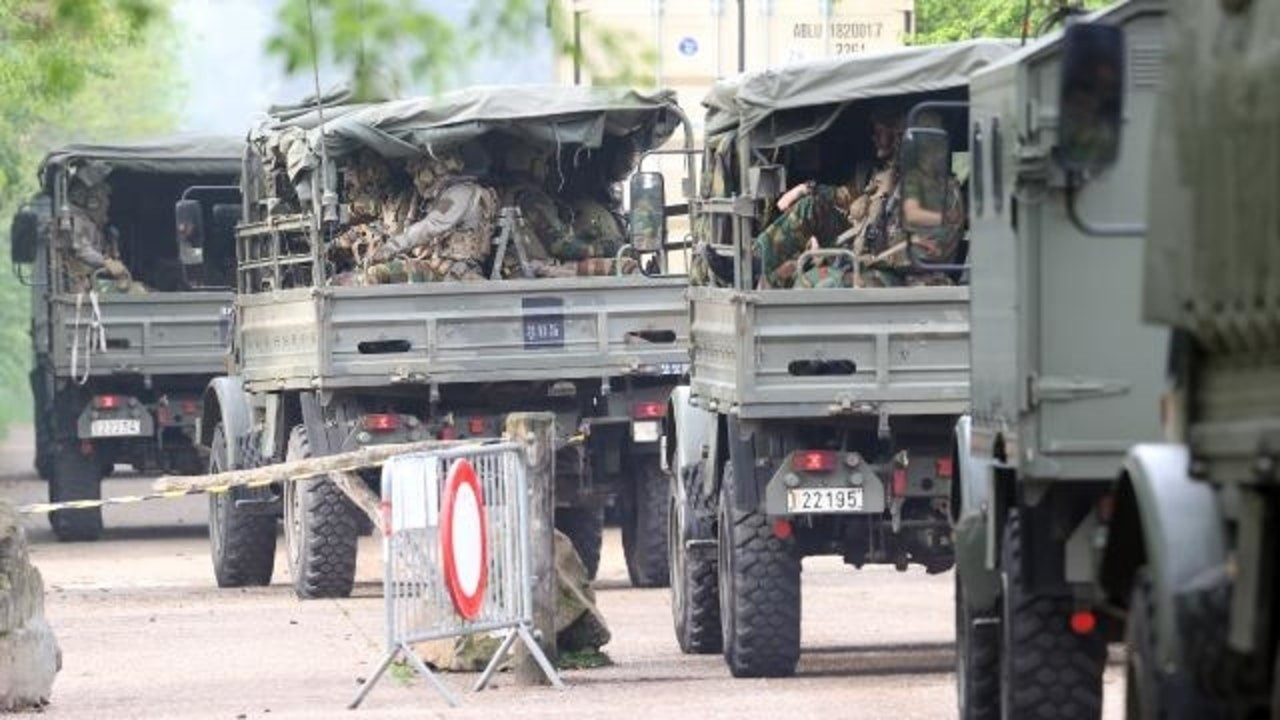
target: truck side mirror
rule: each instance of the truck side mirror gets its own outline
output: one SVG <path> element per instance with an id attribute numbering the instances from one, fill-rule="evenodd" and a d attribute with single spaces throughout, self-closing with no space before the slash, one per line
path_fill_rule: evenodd
<path id="1" fill-rule="evenodd" d="M 183 199 L 175 204 L 175 227 L 180 262 L 185 266 L 198 266 L 203 264 L 204 237 L 203 208 L 199 200 Z"/>
<path id="2" fill-rule="evenodd" d="M 629 242 L 639 252 L 652 252 L 661 250 L 664 246 L 667 233 L 665 211 L 665 199 L 664 178 L 660 172 L 638 172 L 633 175 L 630 185 Z"/>
<path id="3" fill-rule="evenodd" d="M 11 261 L 12 265 L 29 264 L 35 262 L 39 230 L 39 218 L 36 212 L 28 208 L 23 208 L 18 211 L 12 219 L 10 231 Z"/>
<path id="4" fill-rule="evenodd" d="M 1105 169 L 1116 162 L 1120 145 L 1125 69 L 1125 41 L 1121 27 L 1092 23 L 1080 23 L 1067 27 L 1062 43 L 1058 130 L 1058 142 L 1054 152 L 1055 159 L 1063 169 L 1073 172 L 1091 172 Z"/>
<path id="5" fill-rule="evenodd" d="M 899 213 L 901 226 L 911 233 L 930 232 L 943 224 L 949 197 L 948 184 L 952 182 L 950 162 L 951 157 L 949 137 L 944 129 L 928 127 L 911 127 L 904 135 L 901 148 L 902 160 Z"/>

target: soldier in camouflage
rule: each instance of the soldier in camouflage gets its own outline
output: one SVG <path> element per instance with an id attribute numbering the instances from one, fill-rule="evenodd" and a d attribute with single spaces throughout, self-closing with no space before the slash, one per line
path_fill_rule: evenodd
<path id="1" fill-rule="evenodd" d="M 109 230 L 107 226 L 110 188 L 103 177 L 87 176 L 73 179 L 68 191 L 67 209 L 71 225 L 68 247 L 63 247 L 65 264 L 70 286 L 79 291 L 94 290 L 104 293 L 144 293 L 146 288 L 140 283 L 134 282 L 128 269 L 117 257 L 113 247 L 108 247 Z"/>
<path id="2" fill-rule="evenodd" d="M 860 188 L 852 182 L 836 186 L 820 185 L 811 182 L 796 186 L 780 197 L 776 205 L 782 214 L 754 239 L 753 252 L 760 260 L 759 286 L 769 288 L 790 288 L 796 281 L 796 259 L 808 248 L 831 247 L 851 242 L 856 255 L 868 241 L 883 233 L 886 205 L 897 181 L 897 151 L 903 128 L 903 115 L 894 108 L 883 105 L 872 111 L 873 142 L 877 165 L 869 181 Z M 818 277 L 809 279 L 823 285 L 830 284 L 831 271 L 812 268 Z"/>

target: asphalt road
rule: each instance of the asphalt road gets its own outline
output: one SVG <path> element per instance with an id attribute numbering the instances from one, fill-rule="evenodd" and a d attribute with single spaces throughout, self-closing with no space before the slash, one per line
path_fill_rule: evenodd
<path id="1" fill-rule="evenodd" d="M 803 566 L 803 652 L 796 678 L 768 680 L 734 680 L 718 656 L 682 656 L 672 634 L 667 591 L 629 589 L 617 532 L 608 532 L 598 586 L 600 607 L 611 625 L 614 639 L 605 649 L 615 664 L 603 669 L 565 672 L 567 691 L 515 686 L 509 674 L 498 677 L 495 690 L 463 695 L 463 708 L 449 709 L 423 682 L 400 673 L 383 681 L 359 711 L 345 711 L 345 703 L 381 655 L 380 545 L 371 537 L 361 544 L 356 593 L 349 599 L 300 602 L 291 594 L 284 557 L 278 553 L 274 583 L 268 588 L 220 591 L 214 587 L 207 546 L 204 497 L 107 508 L 105 539 L 91 544 L 57 544 L 42 516 L 27 519 L 33 559 L 45 576 L 48 613 L 65 656 L 47 718 L 346 718 L 420 717 L 463 718 L 517 717 L 664 718 L 753 717 L 938 719 L 955 718 L 952 575 L 927 576 L 917 569 L 902 575 L 888 568 L 853 570 L 830 558 L 808 559 Z M 0 448 L 0 494 L 19 503 L 44 500 L 45 486 L 30 475 L 30 433 L 18 430 Z M 1115 665 L 1108 671 L 1106 719 L 1122 717 L 1123 675 Z M 148 480 L 124 475 L 105 482 L 106 495 L 132 494 L 146 489 Z M 445 680 L 460 691 L 475 676 L 449 675 Z"/>

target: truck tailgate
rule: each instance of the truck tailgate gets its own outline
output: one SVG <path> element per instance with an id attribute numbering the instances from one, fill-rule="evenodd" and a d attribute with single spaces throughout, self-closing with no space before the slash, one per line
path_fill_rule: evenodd
<path id="1" fill-rule="evenodd" d="M 225 362 L 232 298 L 231 292 L 173 292 L 132 295 L 99 295 L 98 300 L 107 346 L 106 351 L 86 348 L 85 334 L 92 317 L 92 307 L 87 295 L 81 300 L 78 321 L 75 295 L 60 295 L 53 298 L 51 319 L 55 340 L 52 344 L 54 367 L 58 375 L 70 375 L 73 340 L 80 334 L 76 373 L 83 374 L 87 356 L 92 375 L 130 373 L 155 375 L 178 374 L 218 374 L 227 371 Z"/>
<path id="2" fill-rule="evenodd" d="M 688 326 L 683 277 L 592 277 L 461 283 L 408 284 L 280 292 L 273 299 L 254 297 L 246 300 L 241 321 L 244 376 L 249 383 L 269 383 L 277 387 L 316 382 L 323 386 L 380 386 L 401 382 L 482 382 L 592 378 L 633 374 L 669 374 L 683 372 L 688 360 Z"/>
<path id="3" fill-rule="evenodd" d="M 967 410 L 969 395 L 969 315 L 967 286 L 904 288 L 789 290 L 753 292 L 691 287 L 693 368 L 691 377 L 693 396 L 701 403 L 745 418 L 822 417 L 847 413 L 952 414 Z"/>

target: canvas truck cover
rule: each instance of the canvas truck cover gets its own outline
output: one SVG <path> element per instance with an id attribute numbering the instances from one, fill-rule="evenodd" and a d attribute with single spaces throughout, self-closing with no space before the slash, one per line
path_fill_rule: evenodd
<path id="1" fill-rule="evenodd" d="M 242 139 L 230 136 L 209 136 L 185 135 L 134 142 L 82 144 L 70 144 L 49 153 L 41 164 L 40 177 L 47 181 L 49 169 L 60 166 L 75 169 L 91 165 L 102 169 L 102 177 L 113 170 L 127 170 L 141 173 L 211 175 L 237 175 L 240 171 L 245 145 Z"/>
<path id="2" fill-rule="evenodd" d="M 275 121 L 253 131 L 250 141 L 264 147 L 282 140 L 283 135 L 305 131 L 305 150 L 299 151 L 293 142 L 287 153 L 289 178 L 296 181 L 303 173 L 319 166 L 322 139 L 331 158 L 346 157 L 365 147 L 387 158 L 407 158 L 454 146 L 495 131 L 540 143 L 599 147 L 607 136 L 635 138 L 640 149 L 656 147 L 668 139 L 680 121 L 674 92 L 666 91 L 644 94 L 628 89 L 576 86 L 480 86 L 431 97 L 401 99 L 362 106 L 346 106 L 327 112 L 323 126 L 304 127 L 301 122 L 312 115 L 299 116 L 298 121 Z"/>
<path id="3" fill-rule="evenodd" d="M 713 136 L 734 130 L 745 136 L 752 132 L 753 146 L 775 147 L 802 141 L 823 132 L 841 113 L 848 103 L 860 100 L 966 87 L 970 75 L 1017 50 L 1016 41 L 982 39 L 951 44 L 911 47 L 788 65 L 726 79 L 715 84 L 702 102 L 706 109 L 706 135 Z M 804 114 L 787 112 L 805 108 Z"/>

